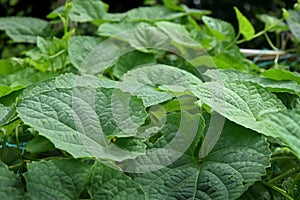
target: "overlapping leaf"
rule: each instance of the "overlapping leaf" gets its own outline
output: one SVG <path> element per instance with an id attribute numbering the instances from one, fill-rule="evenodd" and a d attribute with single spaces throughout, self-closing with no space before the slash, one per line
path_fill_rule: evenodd
<path id="1" fill-rule="evenodd" d="M 297 157 L 300 158 L 300 110 L 299 109 L 295 110 L 286 110 L 274 113 L 267 113 L 262 121 L 267 124 L 270 124 L 271 126 L 283 142 L 285 142 L 294 152 Z"/>
<path id="2" fill-rule="evenodd" d="M 92 199 L 137 199 L 141 200 L 145 199 L 145 195 L 140 185 L 139 185 L 133 181 L 121 171 L 108 166 L 98 161 L 96 161 L 92 168 L 92 172 L 91 177 L 92 175 L 90 186 L 88 187 L 88 191 Z"/>
<path id="3" fill-rule="evenodd" d="M 70 17 L 73 21 L 80 22 L 87 22 L 92 21 L 101 20 L 106 13 L 108 8 L 108 7 L 106 4 L 99 0 L 74 0 L 72 3 L 72 8 L 70 13 Z"/>
<path id="4" fill-rule="evenodd" d="M 263 175 L 265 174 L 265 170 L 269 165 L 269 159 L 270 153 L 268 149 L 268 145 L 263 137 L 250 130 L 227 121 L 219 140 L 210 153 L 204 158 L 200 162 L 184 156 L 173 164 L 160 170 L 141 174 L 133 174 L 134 180 L 143 186 L 147 199 L 164 199 L 168 198 L 173 199 L 221 199 L 219 200 L 234 199 L 240 196 L 251 185 Z"/>
<path id="5" fill-rule="evenodd" d="M 190 73 L 180 69 L 171 66 L 159 64 L 150 64 L 142 67 L 131 70 L 126 74 L 122 77 L 122 81 L 118 86 L 121 90 L 126 91 L 132 94 L 137 96 L 142 99 L 146 107 L 160 103 L 169 100 L 174 97 L 175 94 L 171 94 L 174 92 L 183 92 L 187 90 L 191 90 L 191 88 L 199 86 L 203 83 L 201 80 Z"/>
<path id="6" fill-rule="evenodd" d="M 229 70 L 209 70 L 204 74 L 207 76 L 213 79 L 214 80 L 225 81 L 246 81 L 258 84 L 262 87 L 266 88 L 271 91 L 274 92 L 288 92 L 296 94 L 300 94 L 300 86 L 293 81 L 291 81 L 294 76 L 291 75 L 293 74 L 286 74 L 287 78 L 283 78 L 285 77 L 284 73 L 280 73 L 280 71 L 276 72 L 273 73 L 273 76 L 271 74 L 271 70 L 269 76 L 267 76 L 267 72 L 266 75 L 267 77 L 272 77 L 275 76 L 281 79 L 279 80 L 274 80 L 267 78 L 262 77 L 260 76 L 256 76 L 239 71 L 231 69 L 227 69 Z"/>
<path id="7" fill-rule="evenodd" d="M 78 77 L 74 75 L 68 74 L 48 82 L 39 84 L 23 94 L 24 98 L 17 109 L 20 118 L 27 124 L 33 126 L 43 136 L 49 139 L 56 147 L 67 151 L 75 157 L 89 156 L 105 158 L 110 158 L 116 160 L 122 160 L 126 158 L 131 158 L 136 156 L 136 154 L 121 150 L 110 142 L 109 138 L 114 136 L 127 137 L 136 135 L 138 127 L 142 124 L 147 116 L 144 106 L 141 100 L 129 94 L 116 89 L 111 85 L 105 86 L 97 78 L 85 77 Z"/>
<path id="8" fill-rule="evenodd" d="M 10 171 L 4 163 L 0 162 L 0 194 L 2 199 L 11 200 L 16 200 L 23 199 L 24 193 L 24 187 L 19 178 L 14 174 Z"/>
<path id="9" fill-rule="evenodd" d="M 36 18 L 28 17 L 3 17 L 1 18 L 0 19 L 0 30 L 4 30 L 8 36 L 16 42 L 22 42 L 35 43 L 37 39 L 37 36 L 46 36 L 49 34 L 50 30 L 50 23 L 44 20 Z"/>

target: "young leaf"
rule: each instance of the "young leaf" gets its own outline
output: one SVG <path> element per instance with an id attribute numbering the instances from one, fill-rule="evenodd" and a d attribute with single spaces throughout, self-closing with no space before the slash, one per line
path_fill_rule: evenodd
<path id="1" fill-rule="evenodd" d="M 265 174 L 265 170 L 269 165 L 270 153 L 268 149 L 268 145 L 264 138 L 258 134 L 248 129 L 246 129 L 231 122 L 227 121 L 220 137 L 217 143 L 209 154 L 198 162 L 189 157 L 184 156 L 173 164 L 157 171 L 136 174 L 132 174 L 134 180 L 140 184 L 145 192 L 147 199 L 216 199 L 224 200 L 235 199 L 241 195 L 251 185 Z"/>
<path id="2" fill-rule="evenodd" d="M 248 20 L 238 9 L 239 8 L 235 7 L 234 8 L 238 22 L 239 29 L 239 33 L 243 35 L 246 40 L 251 40 L 253 37 L 255 33 L 255 30 L 251 23 Z"/>
<path id="3" fill-rule="evenodd" d="M 9 200 L 23 199 L 24 195 L 24 187 L 21 181 L 13 172 L 9 171 L 8 167 L 2 162 L 0 160 L 0 195 L 2 199 Z"/>
<path id="4" fill-rule="evenodd" d="M 8 36 L 15 42 L 22 42 L 35 43 L 37 39 L 37 35 L 38 36 L 44 37 L 49 36 L 50 30 L 50 23 L 41 19 L 29 17 L 1 17 L 0 20 L 0 30 L 1 30 L 5 31 Z"/>
<path id="5" fill-rule="evenodd" d="M 36 162 L 30 163 L 28 166 L 28 171 L 24 175 L 26 183 L 27 193 L 26 195 L 27 199 L 49 199 L 53 200 L 58 199 L 79 199 L 81 193 L 84 189 L 85 185 L 89 178 L 90 165 L 76 160 L 68 160 L 56 160 Z"/>

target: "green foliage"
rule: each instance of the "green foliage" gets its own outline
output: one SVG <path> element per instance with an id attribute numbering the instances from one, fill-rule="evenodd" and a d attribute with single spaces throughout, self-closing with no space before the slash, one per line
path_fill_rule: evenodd
<path id="1" fill-rule="evenodd" d="M 21 56 L 0 60 L 0 193 L 4 199 L 220 199 L 298 199 L 300 192 L 300 148 L 300 84 L 299 73 L 283 69 L 278 63 L 278 55 L 274 62 L 274 68 L 263 70 L 241 53 L 238 44 L 264 35 L 272 47 L 277 50 L 268 36 L 272 32 L 279 33 L 289 29 L 298 45 L 298 9 L 284 11 L 284 17 L 280 19 L 265 15 L 258 16 L 265 24 L 264 30 L 256 32 L 247 18 L 235 7 L 235 12 L 239 27 L 237 33 L 230 23 L 208 16 L 209 11 L 191 9 L 174 1 L 164 0 L 164 5 L 132 9 L 124 13 L 109 13 L 107 5 L 99 0 L 75 0 L 66 2 L 65 6 L 57 8 L 47 16 L 49 21 L 33 18 L 5 17 L 0 19 L 0 26 L 14 42 L 26 42 L 36 45 Z M 85 31 L 86 26 L 93 27 L 94 32 Z M 54 26 L 58 31 L 47 31 Z"/>

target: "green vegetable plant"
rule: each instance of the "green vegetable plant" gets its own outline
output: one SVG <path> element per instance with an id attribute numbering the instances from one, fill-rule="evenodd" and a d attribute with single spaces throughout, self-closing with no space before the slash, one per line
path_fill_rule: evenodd
<path id="1" fill-rule="evenodd" d="M 238 45 L 264 35 L 273 50 L 280 50 L 271 41 L 269 34 L 278 34 L 289 29 L 293 43 L 289 53 L 299 54 L 299 1 L 293 10 L 284 11 L 281 19 L 265 15 L 258 16 L 265 24 L 265 28 L 257 32 L 246 17 L 237 8 L 233 9 L 238 21 L 238 31 L 229 23 L 209 16 L 210 11 L 193 9 L 172 0 L 164 0 L 164 5 L 136 8 L 123 13 L 109 13 L 108 5 L 99 0 L 73 0 L 52 11 L 45 20 L 28 17 L 0 17 L 0 27 L 15 43 L 27 43 L 34 46 L 19 56 L 0 60 L 0 192 L 2 199 L 220 199 L 291 199 L 300 199 L 300 76 L 295 66 L 283 67 L 278 53 L 273 61 L 273 65 L 268 69 L 262 68 L 244 56 Z"/>

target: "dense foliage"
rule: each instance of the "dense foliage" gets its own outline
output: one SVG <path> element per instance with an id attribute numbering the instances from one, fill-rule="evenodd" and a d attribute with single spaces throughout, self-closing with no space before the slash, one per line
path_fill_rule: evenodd
<path id="1" fill-rule="evenodd" d="M 189 8 L 172 0 L 164 0 L 164 5 L 136 8 L 123 13 L 108 13 L 108 5 L 99 0 L 73 0 L 47 14 L 49 20 L 27 17 L 0 17 L 0 27 L 14 43 L 28 43 L 30 48 L 19 56 L 0 60 L 0 159 L 0 192 L 2 199 L 195 199 L 300 199 L 300 80 L 299 69 L 300 35 L 300 2 L 296 3 L 293 10 L 282 9 L 282 18 L 266 15 L 257 16 L 265 25 L 263 30 L 257 31 L 238 8 L 234 8 L 238 24 L 238 31 L 229 23 L 209 16 L 210 11 Z M 263 68 L 245 57 L 238 45 L 263 35 L 275 53 L 272 63 Z M 291 59 L 282 59 L 278 44 L 273 44 L 269 34 L 280 35 L 281 31 L 290 33 L 289 47 L 284 54 Z"/>

